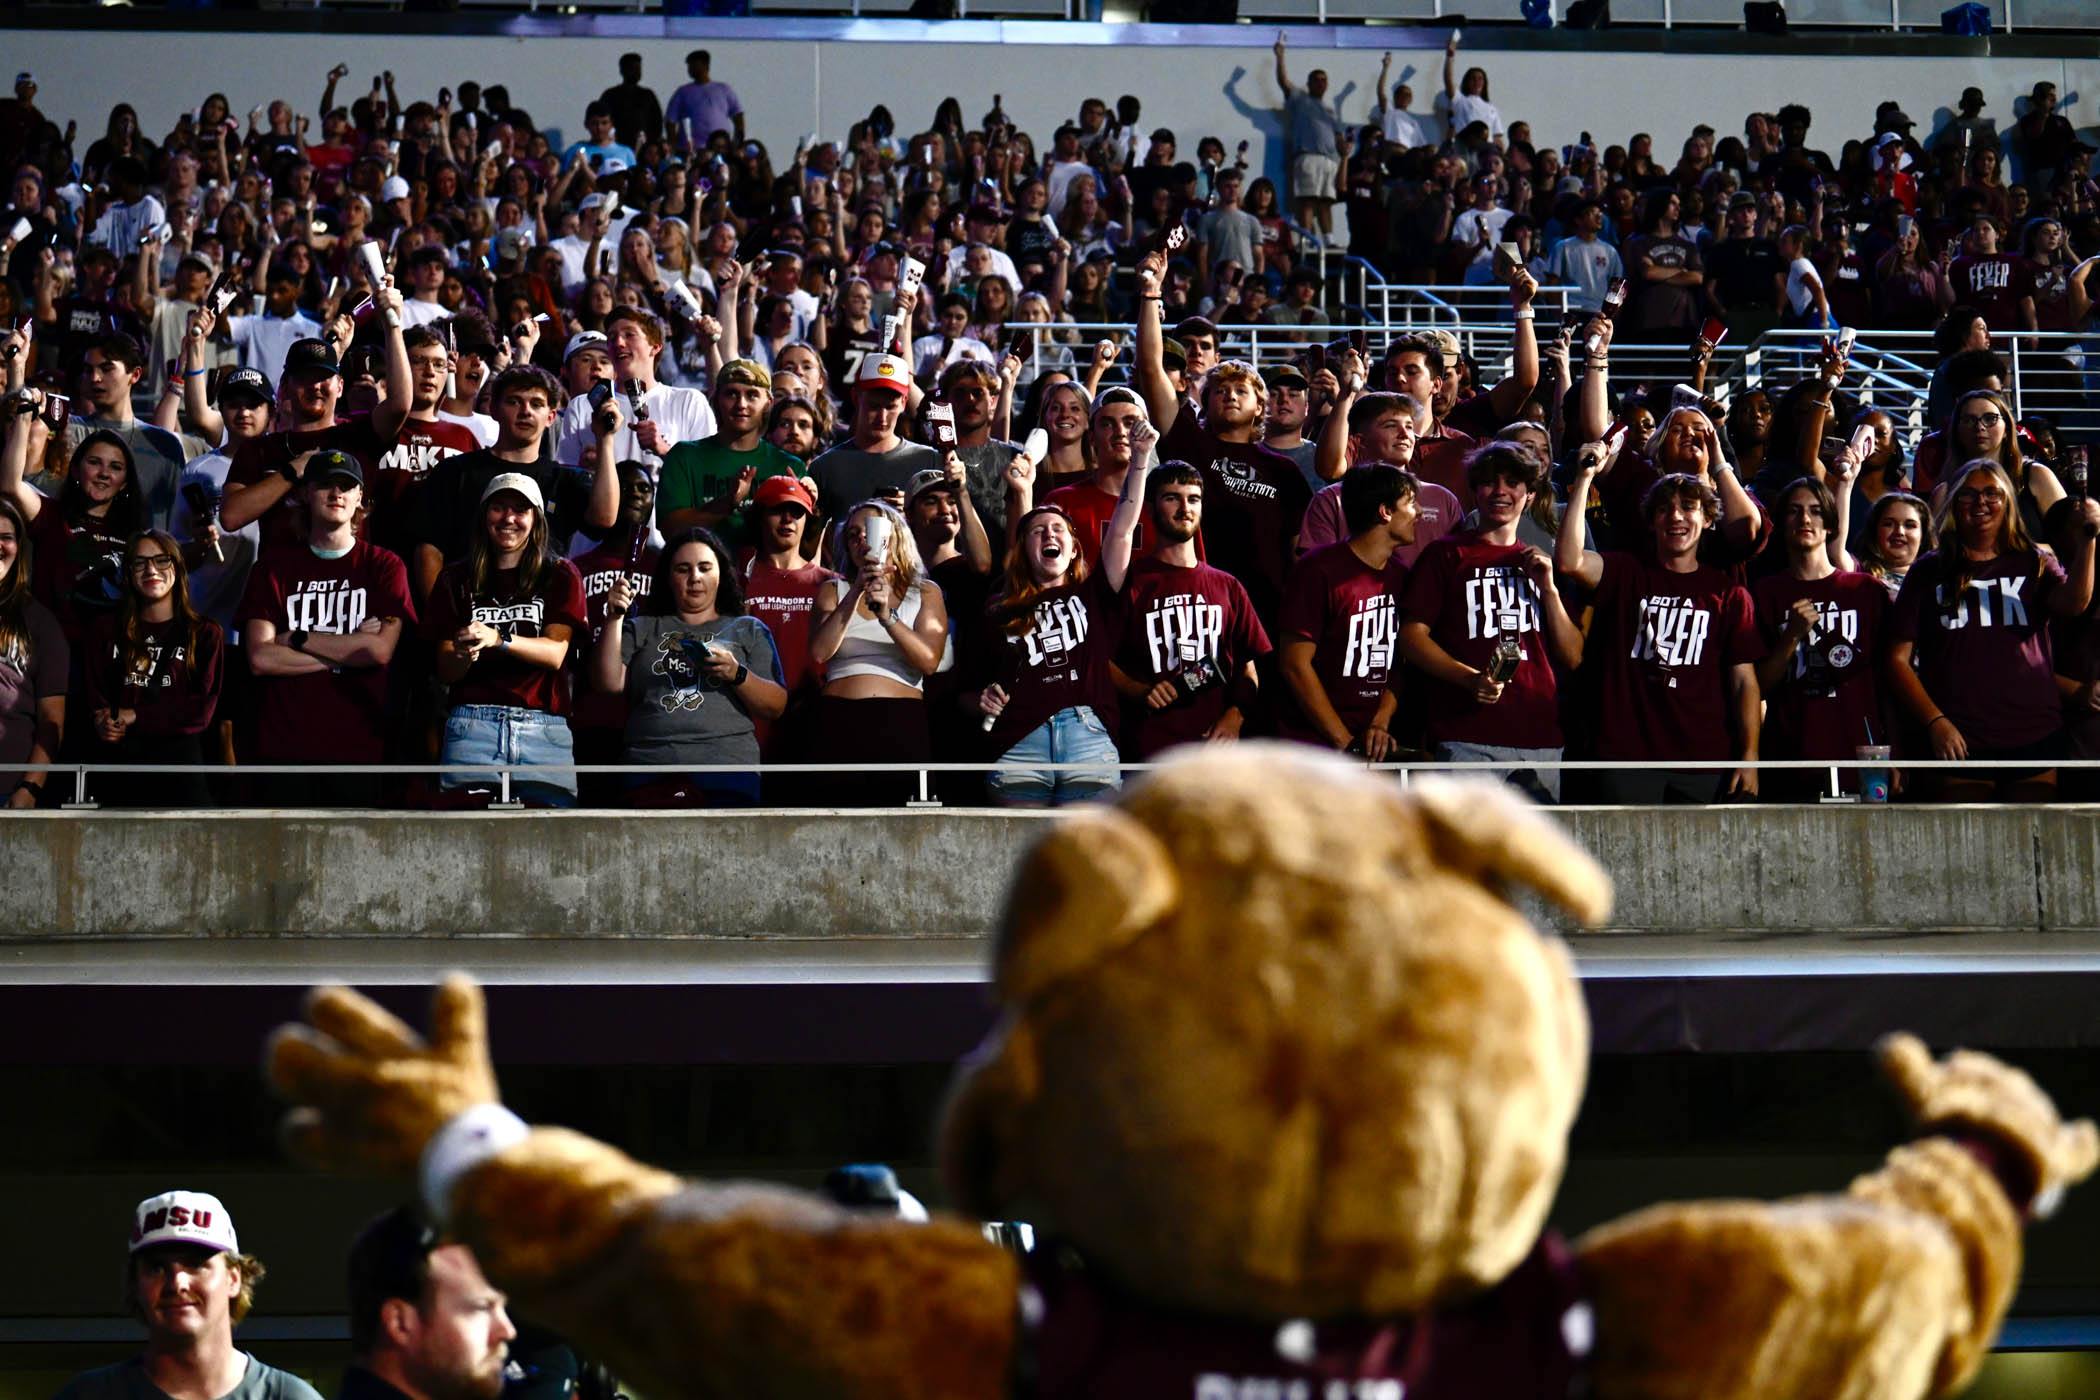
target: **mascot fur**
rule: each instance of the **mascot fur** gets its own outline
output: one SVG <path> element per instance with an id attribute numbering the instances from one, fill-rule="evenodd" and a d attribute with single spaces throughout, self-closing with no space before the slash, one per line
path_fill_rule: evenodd
<path id="1" fill-rule="evenodd" d="M 268 1076 L 291 1103 L 287 1143 L 308 1164 L 419 1181 L 425 1203 L 522 1310 L 575 1340 L 651 1397 L 1241 1397 L 1316 1400 L 1547 1396 L 1901 1400 L 1956 1391 L 1976 1372 L 2004 1316 L 2020 1273 L 2022 1225 L 2100 1162 L 2092 1123 L 2066 1124 L 2028 1076 L 1978 1053 L 1933 1060 L 1914 1037 L 1891 1036 L 1879 1054 L 1921 1132 L 1842 1192 L 1775 1202 L 1703 1201 L 1650 1207 L 1566 1245 L 1542 1232 L 1585 1083 L 1588 1025 L 1567 949 L 1535 931 L 1503 897 L 1520 884 L 1592 924 L 1609 911 L 1607 877 L 1548 820 L 1496 786 L 1423 782 L 1410 789 L 1303 749 L 1253 745 L 1193 752 L 1106 805 L 1061 818 L 1021 861 L 995 951 L 999 1027 L 959 1073 L 940 1138 L 941 1169 L 957 1206 L 980 1217 L 1033 1220 L 1047 1243 L 1018 1260 L 958 1218 L 919 1224 L 867 1217 L 772 1185 L 685 1182 L 569 1130 L 525 1125 L 500 1107 L 477 987 L 457 976 L 437 991 L 429 1041 L 354 992 L 324 988 L 269 1047 Z"/>

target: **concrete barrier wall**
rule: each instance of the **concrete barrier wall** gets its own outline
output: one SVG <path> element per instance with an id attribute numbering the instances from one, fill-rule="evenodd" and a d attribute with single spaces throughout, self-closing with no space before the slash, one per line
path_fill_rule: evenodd
<path id="1" fill-rule="evenodd" d="M 1049 815 L 952 810 L 927 812 L 698 814 L 56 814 L 0 817 L 0 941 L 276 936 L 337 940 L 666 939 L 707 943 L 973 940 L 995 927 L 1012 864 Z M 1579 944 L 1595 953 L 1683 938 L 1792 937 L 1804 947 L 1871 946 L 1892 938 L 1989 934 L 2000 948 L 2063 948 L 2100 928 L 2100 808 L 1724 808 L 1701 809 L 1566 809 L 1561 818 L 1614 875 L 1619 901 L 1609 926 Z"/>

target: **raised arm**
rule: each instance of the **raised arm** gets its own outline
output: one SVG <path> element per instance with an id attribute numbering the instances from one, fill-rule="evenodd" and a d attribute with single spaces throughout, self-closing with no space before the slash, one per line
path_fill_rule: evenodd
<path id="1" fill-rule="evenodd" d="M 1585 330 L 1586 362 L 1574 431 L 1582 442 L 1595 442 L 1601 440 L 1610 424 L 1609 387 L 1609 349 L 1613 333 L 1611 320 L 1601 315 L 1592 318 Z"/>
<path id="2" fill-rule="evenodd" d="M 1578 470 L 1571 481 L 1555 539 L 1554 565 L 1559 574 L 1577 579 L 1588 588 L 1595 589 L 1603 578 L 1603 557 L 1585 548 L 1586 516 L 1589 500 L 1596 478 L 1609 469 L 1617 456 L 1617 446 L 1593 440 L 1578 451 Z"/>
<path id="3" fill-rule="evenodd" d="M 1162 296 L 1161 289 L 1166 263 L 1166 253 L 1156 250 L 1144 256 L 1137 269 L 1139 296 L 1136 318 L 1136 345 L 1133 366 L 1134 384 L 1147 406 L 1149 418 L 1163 437 L 1171 431 L 1180 411 L 1180 396 L 1166 374 L 1163 357 Z"/>
<path id="4" fill-rule="evenodd" d="M 413 374 L 405 344 L 402 323 L 403 299 L 390 276 L 383 279 L 372 297 L 382 313 L 386 381 L 384 398 L 371 411 L 371 428 L 382 440 L 391 441 L 406 422 L 413 403 L 414 391 Z"/>
<path id="5" fill-rule="evenodd" d="M 1130 466 L 1126 472 L 1121 493 L 1107 525 L 1101 553 L 1101 565 L 1105 581 L 1111 591 L 1121 591 L 1131 560 L 1135 534 L 1145 509 L 1146 483 L 1151 467 L 1155 464 L 1158 433 L 1149 422 L 1139 421 L 1133 432 Z"/>
<path id="6" fill-rule="evenodd" d="M 1292 88 L 1285 69 L 1285 58 L 1287 46 L 1286 35 L 1280 30 L 1273 45 L 1275 64 L 1275 75 L 1279 89 L 1287 100 L 1292 94 Z"/>
<path id="7" fill-rule="evenodd" d="M 1490 403 L 1500 423 L 1512 422 L 1518 417 L 1538 386 L 1540 375 L 1540 360 L 1535 331 L 1535 311 L 1533 304 L 1538 285 L 1528 270 L 1519 267 L 1510 285 L 1510 300 L 1514 317 L 1514 329 L 1511 373 L 1496 384 L 1490 393 Z"/>
<path id="8" fill-rule="evenodd" d="M 10 412 L 6 419 L 4 443 L 0 443 L 0 494 L 15 502 L 26 520 L 33 522 L 38 516 L 44 501 L 43 496 L 25 481 L 30 444 L 37 412 L 33 409 L 26 412 Z M 42 402 L 42 391 L 25 388 L 19 392 L 25 400 L 39 406 Z M 19 401 L 11 399 L 7 407 L 14 409 Z"/>

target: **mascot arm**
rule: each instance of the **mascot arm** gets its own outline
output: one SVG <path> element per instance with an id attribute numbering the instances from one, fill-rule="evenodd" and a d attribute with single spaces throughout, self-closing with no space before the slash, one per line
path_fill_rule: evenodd
<path id="1" fill-rule="evenodd" d="M 1019 1289 L 1015 1262 L 973 1227 L 953 1221 L 919 1225 L 852 1214 L 813 1197 L 763 1185 L 685 1183 L 573 1131 L 526 1128 L 498 1104 L 479 988 L 456 976 L 437 992 L 429 1043 L 375 1004 L 343 988 L 322 989 L 308 1002 L 309 1024 L 284 1028 L 272 1039 L 267 1066 L 272 1083 L 295 1105 L 285 1123 L 288 1146 L 310 1164 L 420 1181 L 427 1205 L 523 1312 L 560 1333 L 650 1394 L 695 1397 L 795 1397 L 842 1394 L 991 1400 L 1009 1389 Z"/>
<path id="2" fill-rule="evenodd" d="M 1658 1207 L 1600 1227 L 1576 1245 L 1596 1313 L 1596 1394 L 1606 1398 L 1733 1400 L 1790 1394 L 1908 1400 L 1957 1390 L 1974 1376 L 2005 1315 L 2020 1272 L 2022 1215 L 2092 1173 L 2100 1148 L 2090 1121 L 2066 1125 L 2028 1076 L 1986 1056 L 1960 1051 L 1936 1063 L 1913 1037 L 1895 1036 L 1881 1046 L 1881 1061 L 1929 1135 L 1891 1152 L 1880 1169 L 1855 1181 L 1846 1194 L 1778 1202 L 1699 1202 Z"/>

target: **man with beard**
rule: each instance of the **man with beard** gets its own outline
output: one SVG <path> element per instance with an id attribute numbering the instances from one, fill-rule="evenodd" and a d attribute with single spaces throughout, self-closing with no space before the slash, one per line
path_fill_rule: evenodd
<path id="1" fill-rule="evenodd" d="M 1256 661 L 1271 652 L 1269 639 L 1239 581 L 1199 560 L 1196 544 L 1203 516 L 1203 475 L 1184 462 L 1169 462 L 1149 473 L 1150 525 L 1156 543 L 1149 556 L 1133 562 L 1126 577 L 1124 635 L 1111 675 L 1123 700 L 1122 752 L 1142 762 L 1179 743 L 1235 740 L 1258 691 Z"/>
<path id="2" fill-rule="evenodd" d="M 217 1197 L 197 1192 L 173 1191 L 144 1200 L 135 1208 L 124 1293 L 127 1306 L 148 1330 L 145 1351 L 130 1360 L 78 1376 L 59 1393 L 58 1400 L 321 1400 L 317 1392 L 302 1379 L 267 1365 L 233 1345 L 233 1329 L 252 1307 L 255 1288 L 265 1273 L 259 1260 L 241 1253 L 233 1223 Z"/>
<path id="3" fill-rule="evenodd" d="M 1310 494 L 1304 477 L 1291 459 L 1261 443 L 1268 388 L 1250 364 L 1228 360 L 1213 367 L 1200 383 L 1200 421 L 1186 412 L 1163 362 L 1162 291 L 1166 254 L 1155 250 L 1140 263 L 1135 382 L 1159 434 L 1162 460 L 1186 460 L 1203 474 L 1210 519 L 1204 538 L 1206 558 L 1215 566 L 1240 579 L 1262 618 L 1274 618 Z"/>
<path id="4" fill-rule="evenodd" d="M 353 1360 L 345 1373 L 338 1400 L 496 1400 L 503 1390 L 510 1341 L 518 1334 L 505 1311 L 506 1297 L 487 1282 L 470 1250 L 462 1244 L 441 1244 L 437 1233 L 411 1207 L 400 1207 L 370 1222 L 351 1246 L 347 1274 Z"/>

